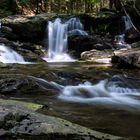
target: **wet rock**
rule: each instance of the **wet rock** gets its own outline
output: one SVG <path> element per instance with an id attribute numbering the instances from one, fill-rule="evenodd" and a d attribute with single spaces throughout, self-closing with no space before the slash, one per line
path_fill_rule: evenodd
<path id="1" fill-rule="evenodd" d="M 110 63 L 111 59 L 111 58 L 113 55 L 113 51 L 111 50 L 101 50 L 103 51 L 93 49 L 93 50 L 83 52 L 82 54 L 81 52 L 81 59 L 86 60 L 90 60 L 95 62 L 104 63 Z"/>
<path id="2" fill-rule="evenodd" d="M 38 93 L 42 92 L 42 93 L 46 91 L 45 89 L 46 88 L 42 86 L 33 79 L 30 78 L 23 75 L 1 75 L 0 78 L 0 90 L 1 94 L 6 94 L 10 93 L 19 94 L 24 94 L 29 93 L 27 94 L 31 93 L 30 94 L 34 93 Z"/>
<path id="3" fill-rule="evenodd" d="M 0 44 L 4 44 L 8 47 L 16 51 L 23 56 L 26 61 L 34 62 L 35 61 L 42 61 L 41 56 L 45 55 L 44 54 L 42 50 L 42 46 L 40 45 L 29 43 L 24 43 L 24 42 L 22 43 L 18 41 L 16 42 L 10 41 L 5 38 L 1 37 L 0 38 Z"/>
<path id="4" fill-rule="evenodd" d="M 140 41 L 136 42 L 131 44 L 132 48 L 138 48 L 139 47 L 140 49 Z"/>
<path id="5" fill-rule="evenodd" d="M 139 48 L 136 48 L 132 49 L 125 49 L 113 52 L 116 54 L 112 57 L 112 63 L 115 64 L 120 67 L 125 67 L 129 68 L 136 67 L 140 68 L 140 50 Z"/>
<path id="6" fill-rule="evenodd" d="M 18 40 L 18 36 L 17 35 L 13 33 L 13 31 L 10 27 L 4 26 L 2 26 L 1 29 L 2 36 L 3 36 L 11 40 Z"/>
<path id="7" fill-rule="evenodd" d="M 11 16 L 1 19 L 2 26 L 6 26 L 12 29 L 13 32 L 12 33 L 18 36 L 18 40 L 20 40 L 30 42 L 41 42 L 39 41 L 43 40 L 44 36 L 45 28 L 46 30 L 46 25 L 47 21 L 48 21 L 53 17 L 55 16 L 51 14 L 50 15 L 46 14 L 42 15 L 32 16 L 33 17 L 18 15 L 20 16 Z M 6 37 L 8 38 L 9 34 L 8 36 L 8 33 Z M 10 33 L 11 35 L 11 32 Z"/>
<path id="8" fill-rule="evenodd" d="M 113 140 L 126 139 L 124 138 L 123 138 L 106 134 L 91 130 L 87 128 L 71 123 L 65 120 L 54 117 L 47 116 L 36 113 L 33 111 L 28 109 L 21 106 L 9 106 L 7 102 L 7 105 L 3 106 L 2 104 L 0 107 L 0 113 L 3 113 L 4 122 L 5 122 L 3 126 L 0 127 L 0 133 L 3 138 L 12 138 L 13 135 L 16 138 L 33 138 L 41 136 L 43 136 L 43 139 L 52 139 L 57 140 L 59 136 L 60 139 L 65 139 L 72 140 L 70 139 L 82 140 L 86 140 L 88 139 L 93 140 L 100 139 L 109 140 Z M 11 118 L 6 118 L 7 114 L 13 115 L 12 116 Z M 17 120 L 17 115 L 23 119 Z M 10 127 L 6 127 L 10 125 Z"/>
<path id="9" fill-rule="evenodd" d="M 76 52 L 75 56 L 80 57 L 80 54 L 85 51 L 88 51 L 94 49 L 101 50 L 108 49 L 112 49 L 112 46 L 110 42 L 100 37 L 96 36 L 74 36 L 70 37 L 68 41 L 68 45 L 70 50 L 75 50 Z"/>

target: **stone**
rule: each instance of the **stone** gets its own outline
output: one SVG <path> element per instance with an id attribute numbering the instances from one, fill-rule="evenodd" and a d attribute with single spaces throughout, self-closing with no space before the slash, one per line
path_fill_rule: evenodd
<path id="1" fill-rule="evenodd" d="M 0 78 L 0 90 L 1 94 L 7 94 L 12 93 L 19 94 L 23 93 L 21 94 L 31 93 L 29 94 L 35 93 L 33 94 L 38 93 L 42 92 L 42 93 L 46 91 L 44 87 L 42 86 L 41 85 L 41 84 L 36 81 L 35 80 L 35 79 L 22 75 L 18 74 L 16 76 L 16 74 L 14 75 L 1 75 Z"/>
<path id="2" fill-rule="evenodd" d="M 41 42 L 39 41 L 43 40 L 46 28 L 47 22 L 52 19 L 55 15 L 56 14 L 51 15 L 53 14 L 43 14 L 45 15 L 40 14 L 42 15 L 32 16 L 27 16 L 19 15 L 11 16 L 1 19 L 2 26 L 5 26 L 11 28 L 13 32 L 12 33 L 16 35 L 17 37 L 18 35 L 18 40 L 23 41 L 36 43 L 37 42 Z M 8 38 L 8 34 L 6 37 Z"/>
<path id="3" fill-rule="evenodd" d="M 68 42 L 68 46 L 70 50 L 74 50 L 76 52 L 75 56 L 80 57 L 81 53 L 85 51 L 88 51 L 93 49 L 100 50 L 108 49 L 112 49 L 113 45 L 112 47 L 111 43 L 103 38 L 96 36 L 73 36 L 69 38 Z"/>
<path id="4" fill-rule="evenodd" d="M 125 49 L 113 52 L 116 54 L 112 57 L 112 63 L 120 67 L 129 68 L 135 67 L 140 68 L 140 49 L 138 48 L 135 48 L 131 49 Z"/>
<path id="5" fill-rule="evenodd" d="M 111 58 L 113 55 L 113 51 L 111 50 L 97 50 L 93 49 L 93 50 L 83 52 L 82 54 L 81 52 L 81 59 L 84 60 L 89 60 L 94 62 L 103 63 L 110 63 L 111 59 Z"/>
<path id="6" fill-rule="evenodd" d="M 14 117 L 10 118 L 6 118 L 5 114 L 4 116 L 3 114 L 5 122 L 3 126 L 0 129 L 0 135 L 2 135 L 2 136 L 10 139 L 13 135 L 15 139 L 18 138 L 24 138 L 25 135 L 27 140 L 27 138 L 35 138 L 41 136 L 43 136 L 42 140 L 43 139 L 52 139 L 57 140 L 58 138 L 63 140 L 64 139 L 70 140 L 74 139 L 79 140 L 89 140 L 87 139 L 94 140 L 98 139 L 111 140 L 125 140 L 125 138 L 120 138 L 122 137 L 115 136 L 108 134 L 103 133 L 86 128 L 79 125 L 74 124 L 65 120 L 58 118 L 40 114 L 21 106 L 9 106 L 8 101 L 6 105 L 1 104 L 3 105 L 0 106 L 0 113 L 3 112 L 7 112 L 7 113 L 12 115 Z M 15 119 L 17 118 L 17 113 L 19 117 L 20 116 L 21 119 L 19 120 Z M 6 127 L 9 125 L 10 123 L 10 127 Z"/>
<path id="7" fill-rule="evenodd" d="M 10 27 L 4 26 L 1 27 L 2 36 L 3 36 L 11 40 L 18 40 L 18 36 L 17 35 L 13 33 L 13 31 Z"/>
<path id="8" fill-rule="evenodd" d="M 41 58 L 44 54 L 42 50 L 43 49 L 42 45 L 35 44 L 31 43 L 26 43 L 22 42 L 22 43 L 18 41 L 17 42 L 11 41 L 10 41 L 7 39 L 3 37 L 0 37 L 0 44 L 4 44 L 8 47 L 16 51 L 24 57 L 25 61 L 33 62 L 42 61 L 43 61 Z"/>

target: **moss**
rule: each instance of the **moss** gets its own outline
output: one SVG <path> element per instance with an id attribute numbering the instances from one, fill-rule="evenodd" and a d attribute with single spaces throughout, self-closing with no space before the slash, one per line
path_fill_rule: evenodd
<path id="1" fill-rule="evenodd" d="M 18 101 L 14 100 L 8 100 L 0 99 L 0 105 L 4 105 L 13 106 L 22 106 L 32 110 L 37 110 L 43 107 L 43 105 L 33 103 L 29 102 Z"/>

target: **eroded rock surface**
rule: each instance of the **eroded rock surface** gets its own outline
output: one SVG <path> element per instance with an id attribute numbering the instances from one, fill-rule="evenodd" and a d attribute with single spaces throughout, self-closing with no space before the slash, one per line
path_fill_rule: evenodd
<path id="1" fill-rule="evenodd" d="M 91 130 L 87 128 L 71 123 L 65 120 L 53 117 L 42 115 L 33 111 L 30 110 L 22 106 L 11 106 L 7 105 L 1 105 L 0 108 L 0 138 L 5 138 L 14 139 L 21 138 L 25 139 L 32 138 L 32 139 L 36 137 L 42 139 L 57 140 L 58 138 L 64 140 L 91 140 L 96 140 L 96 139 L 100 140 L 104 139 L 105 140 L 118 140 L 122 139 L 123 140 L 123 138 L 118 137 L 107 134 L 106 134 Z"/>

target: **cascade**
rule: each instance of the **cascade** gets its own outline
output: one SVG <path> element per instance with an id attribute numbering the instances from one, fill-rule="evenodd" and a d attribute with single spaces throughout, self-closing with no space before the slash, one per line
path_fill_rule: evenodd
<path id="1" fill-rule="evenodd" d="M 24 63 L 25 61 L 23 57 L 15 51 L 9 48 L 3 44 L 0 44 L 0 62 L 5 63 Z"/>
<path id="2" fill-rule="evenodd" d="M 122 35 L 116 35 L 114 40 L 115 44 L 119 45 L 120 48 L 126 48 L 131 47 L 129 45 L 125 43 L 125 34 L 120 34 Z M 123 16 L 122 19 L 125 25 L 124 33 L 133 27 L 133 24 L 129 16 Z"/>
<path id="3" fill-rule="evenodd" d="M 50 21 L 49 20 L 48 27 L 48 55 L 47 59 L 45 56 L 43 59 L 48 62 L 74 62 L 75 60 L 71 58 L 67 52 L 68 52 L 68 45 L 67 42 L 69 33 L 71 35 L 87 35 L 87 33 L 85 32 L 82 24 L 78 18 L 72 18 L 69 20 L 63 23 L 62 22 L 60 18 L 57 18 L 54 22 Z"/>
<path id="4" fill-rule="evenodd" d="M 115 80 L 114 82 L 113 79 L 110 81 L 106 80 L 102 80 L 98 83 L 94 85 L 92 83 L 88 82 L 83 83 L 78 85 L 73 86 L 71 85 L 65 86 L 58 96 L 58 98 L 66 101 L 76 102 L 92 104 L 97 103 L 110 104 L 117 105 L 121 105 L 123 104 L 135 107 L 140 107 L 139 96 L 140 98 L 140 90 L 136 88 L 129 87 L 128 85 L 124 85 L 123 81 L 119 80 L 121 81 Z M 120 86 L 123 85 L 125 86 Z"/>
<path id="5" fill-rule="evenodd" d="M 58 92 L 59 92 L 58 97 L 58 99 L 64 100 L 66 101 L 83 103 L 94 104 L 94 103 L 101 104 L 121 105 L 124 105 L 133 107 L 140 108 L 140 101 L 139 103 L 140 95 L 140 91 L 139 87 L 133 87 L 131 83 L 131 82 L 128 81 L 127 83 L 125 78 L 118 75 L 116 75 L 111 78 L 112 79 L 107 79 L 99 81 L 97 84 L 93 84 L 87 81 L 83 83 L 76 85 L 68 85 L 64 86 L 52 81 L 48 81 L 40 78 L 32 77 L 34 76 L 29 76 L 29 78 L 34 79 L 38 84 L 47 89 L 52 89 Z"/>
<path id="6" fill-rule="evenodd" d="M 1 34 L 1 27 L 2 29 L 1 20 L 0 22 L 0 36 Z"/>
<path id="7" fill-rule="evenodd" d="M 72 18 L 65 23 L 68 24 L 68 34 L 69 36 L 78 35 L 88 35 L 88 34 L 85 30 L 84 32 L 84 27 L 82 23 L 81 23 L 79 18 Z"/>
<path id="8" fill-rule="evenodd" d="M 121 45 L 125 44 L 125 38 L 124 40 L 125 35 L 123 34 L 121 35 L 116 35 L 114 40 L 116 44 Z"/>
<path id="9" fill-rule="evenodd" d="M 133 24 L 129 16 L 123 16 L 122 19 L 124 21 L 125 25 L 125 31 L 126 31 L 132 28 L 133 26 Z"/>

